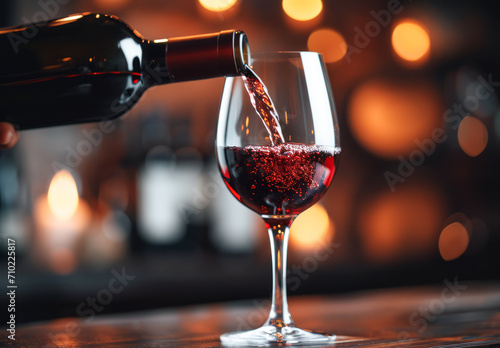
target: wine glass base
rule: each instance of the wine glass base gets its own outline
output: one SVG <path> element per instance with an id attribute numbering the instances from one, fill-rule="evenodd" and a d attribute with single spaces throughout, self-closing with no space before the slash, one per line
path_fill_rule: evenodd
<path id="1" fill-rule="evenodd" d="M 221 341 L 224 345 L 247 346 L 264 346 L 276 343 L 294 344 L 301 345 L 317 345 L 334 343 L 336 339 L 336 335 L 324 334 L 301 329 L 293 326 L 286 326 L 281 328 L 270 325 L 266 325 L 256 329 L 248 331 L 227 333 L 220 336 Z"/>

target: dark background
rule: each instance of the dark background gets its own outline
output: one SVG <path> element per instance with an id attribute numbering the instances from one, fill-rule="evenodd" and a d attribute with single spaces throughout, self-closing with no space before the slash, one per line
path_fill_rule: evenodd
<path id="1" fill-rule="evenodd" d="M 253 52 L 284 50 L 307 50 L 309 34 L 322 27 L 336 30 L 356 53 L 327 64 L 340 122 L 342 151 L 341 162 L 332 186 L 314 214 L 301 222 L 310 228 L 295 233 L 314 238 L 309 244 L 292 238 L 289 260 L 291 295 L 344 292 L 376 288 L 441 283 L 446 279 L 498 281 L 500 248 L 499 163 L 500 112 L 497 86 L 492 83 L 492 93 L 462 114 L 453 111 L 456 105 L 467 106 L 481 80 L 500 81 L 499 9 L 494 1 L 404 1 L 400 13 L 394 14 L 365 47 L 356 46 L 358 32 L 375 19 L 372 13 L 387 9 L 388 1 L 324 1 L 321 15 L 303 23 L 287 17 L 279 1 L 241 1 L 223 13 L 208 12 L 196 1 L 72 0 L 55 8 L 53 18 L 86 11 L 115 14 L 149 39 L 180 36 L 237 28 L 246 31 Z M 73 171 L 81 198 L 88 204 L 91 215 L 81 233 L 43 231 L 36 217 L 36 201 L 46 193 L 54 173 L 53 162 L 63 163 L 84 138 L 82 130 L 93 130 L 95 125 L 73 126 L 22 132 L 20 142 L 14 149 L 0 152 L 0 231 L 2 252 L 5 256 L 7 236 L 16 239 L 17 323 L 69 316 L 89 316 L 77 308 L 109 287 L 113 269 L 136 277 L 96 313 L 111 313 L 210 302 L 269 297 L 271 284 L 270 257 L 264 225 L 255 215 L 239 205 L 220 184 L 215 168 L 213 144 L 223 78 L 162 86 L 147 92 L 125 119 L 114 121 L 115 128 Z M 418 21 L 430 37 L 430 52 L 417 63 L 407 63 L 392 50 L 391 35 L 395 26 L 405 20 Z M 32 19 L 43 9 L 37 1 L 1 1 L 0 6 L 0 26 L 16 25 Z M 446 140 L 430 144 L 423 156 L 418 144 L 431 139 L 434 129 L 444 129 Z M 486 147 L 471 157 L 459 137 L 460 131 L 472 146 Z M 390 186 L 387 180 L 388 171 L 400 178 Z M 1 278 L 6 280 L 5 260 L 2 264 Z M 467 116 L 474 122 L 457 125 Z M 315 257 L 318 251 L 326 252 L 327 258 Z M 51 111 L 40 109 L 40 117 Z M 452 122 L 445 120 L 446 115 L 455 117 Z"/>

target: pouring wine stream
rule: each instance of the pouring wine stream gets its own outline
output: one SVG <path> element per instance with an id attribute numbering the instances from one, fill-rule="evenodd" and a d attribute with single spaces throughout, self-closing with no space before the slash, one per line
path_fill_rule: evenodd
<path id="1" fill-rule="evenodd" d="M 252 105 L 253 105 L 258 115 L 263 122 L 269 134 L 271 143 L 274 147 L 275 146 L 285 143 L 285 140 L 279 122 L 279 116 L 276 111 L 273 103 L 264 84 L 251 68 L 247 64 L 245 73 L 242 77 L 246 88 L 250 97 Z"/>

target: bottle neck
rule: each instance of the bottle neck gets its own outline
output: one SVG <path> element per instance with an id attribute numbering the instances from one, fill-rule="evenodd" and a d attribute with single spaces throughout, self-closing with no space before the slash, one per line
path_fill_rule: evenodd
<path id="1" fill-rule="evenodd" d="M 145 87 L 148 88 L 152 86 L 170 83 L 174 82 L 171 77 L 167 69 L 165 55 L 167 46 L 166 42 L 157 42 L 149 41 L 143 44 L 143 64 L 142 71 L 143 71 Z"/>
<path id="2" fill-rule="evenodd" d="M 250 55 L 247 38 L 244 32 L 240 31 L 229 30 L 217 33 L 185 37 L 172 38 L 167 40 L 158 40 L 148 43 L 146 67 L 144 67 L 146 84 L 152 85 L 204 79 L 218 77 L 241 75 L 245 71 Z"/>

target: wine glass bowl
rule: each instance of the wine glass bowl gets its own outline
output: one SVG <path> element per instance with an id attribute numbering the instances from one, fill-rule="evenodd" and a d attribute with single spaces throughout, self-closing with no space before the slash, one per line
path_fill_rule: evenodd
<path id="1" fill-rule="evenodd" d="M 295 143 L 287 143 L 277 146 L 262 146 L 248 145 L 244 147 L 236 147 L 232 146 L 219 149 L 219 160 L 225 183 L 236 198 L 242 203 L 260 215 L 273 216 L 280 218 L 295 216 L 317 202 L 324 193 L 331 182 L 335 169 L 334 156 L 328 147 L 316 146 L 307 146 Z"/>
<path id="2" fill-rule="evenodd" d="M 255 330 L 225 334 L 220 337 L 223 343 L 252 346 L 277 342 L 309 344 L 332 342 L 336 336 L 309 332 L 296 327 L 288 311 L 286 295 L 286 259 L 289 228 L 295 217 L 320 199 L 325 193 L 333 178 L 340 149 L 337 119 L 329 79 L 321 55 L 314 52 L 282 52 L 252 56 L 251 67 L 243 77 L 227 78 L 221 102 L 216 141 L 217 158 L 221 174 L 226 185 L 236 199 L 262 217 L 266 223 L 271 243 L 273 270 L 273 287 L 271 313 L 264 326 Z"/>

